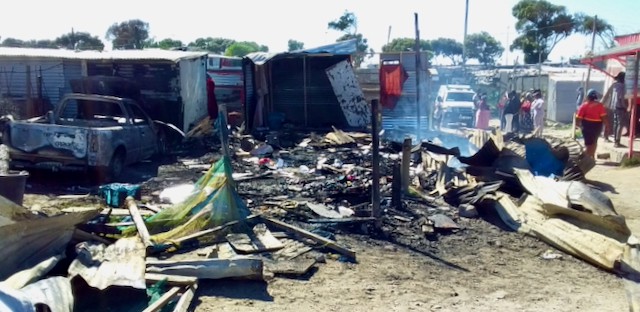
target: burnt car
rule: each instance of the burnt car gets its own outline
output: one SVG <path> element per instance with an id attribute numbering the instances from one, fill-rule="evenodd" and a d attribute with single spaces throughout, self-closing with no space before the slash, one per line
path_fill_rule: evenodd
<path id="1" fill-rule="evenodd" d="M 120 176 L 125 166 L 151 157 L 155 154 L 163 154 L 166 150 L 166 137 L 163 131 L 133 99 L 105 95 L 72 93 L 65 96 L 55 109 L 43 116 L 25 120 L 11 120 L 4 125 L 2 142 L 10 147 L 11 164 L 15 169 L 40 168 L 52 170 L 89 170 L 95 172 L 103 180 L 112 180 Z"/>

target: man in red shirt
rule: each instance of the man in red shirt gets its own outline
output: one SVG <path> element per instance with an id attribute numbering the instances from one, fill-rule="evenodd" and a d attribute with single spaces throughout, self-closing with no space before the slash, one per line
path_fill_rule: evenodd
<path id="1" fill-rule="evenodd" d="M 581 128 L 585 144 L 587 156 L 588 155 L 595 159 L 595 154 L 597 147 L 597 141 L 603 129 L 603 125 L 608 127 L 607 111 L 604 105 L 598 101 L 598 94 L 594 89 L 590 89 L 587 94 L 587 100 L 578 109 L 576 117 L 576 126 Z"/>

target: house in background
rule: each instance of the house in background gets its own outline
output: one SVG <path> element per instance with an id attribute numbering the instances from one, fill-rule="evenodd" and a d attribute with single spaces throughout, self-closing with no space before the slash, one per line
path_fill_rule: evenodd
<path id="1" fill-rule="evenodd" d="M 267 126 L 274 129 L 284 122 L 298 127 L 327 128 L 334 126 L 340 128 L 351 128 L 361 126 L 361 122 L 370 115 L 370 111 L 362 94 L 351 65 L 351 55 L 356 52 L 356 40 L 349 40 L 316 48 L 275 54 L 262 52 L 252 53 L 244 58 L 243 66 L 245 95 L 245 119 L 248 129 Z M 341 90 L 349 90 L 349 94 L 334 91 L 339 84 Z"/>
<path id="2" fill-rule="evenodd" d="M 118 77 L 130 80 L 139 88 L 141 104 L 152 118 L 173 124 L 183 131 L 188 131 L 190 127 L 207 114 L 206 97 L 206 79 L 207 53 L 163 50 L 121 50 L 101 52 L 50 49 L 0 48 L 0 93 L 2 100 L 0 106 L 11 107 L 19 117 L 26 118 L 41 114 L 58 103 L 64 94 L 72 92 L 71 81 L 97 76 Z"/>

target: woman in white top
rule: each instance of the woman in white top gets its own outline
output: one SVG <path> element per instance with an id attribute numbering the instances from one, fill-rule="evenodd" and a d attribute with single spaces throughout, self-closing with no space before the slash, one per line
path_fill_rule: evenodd
<path id="1" fill-rule="evenodd" d="M 542 135 L 544 124 L 544 100 L 542 99 L 542 95 L 540 90 L 536 90 L 533 95 L 535 100 L 531 104 L 531 112 L 533 121 L 534 131 L 534 136 L 541 137 Z"/>

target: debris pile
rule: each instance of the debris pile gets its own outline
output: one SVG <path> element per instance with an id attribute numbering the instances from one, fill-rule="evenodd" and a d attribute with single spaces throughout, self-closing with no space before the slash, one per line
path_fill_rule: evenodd
<path id="1" fill-rule="evenodd" d="M 447 149 L 433 142 L 386 142 L 380 148 L 380 174 L 374 174 L 372 137 L 367 134 L 334 129 L 329 133 L 304 135 L 285 130 L 252 136 L 232 132 L 228 141 L 219 130 L 222 154 L 180 159 L 179 163 L 194 179 L 176 175 L 173 180 L 160 183 L 155 178 L 137 187 L 103 188 L 121 190 L 124 200 L 109 199 L 101 204 L 61 209 L 64 214 L 47 217 L 38 216 L 0 197 L 0 233 L 4 266 L 0 270 L 0 302 L 19 312 L 19 307 L 45 303 L 53 311 L 96 310 L 93 300 L 103 301 L 110 290 L 127 289 L 128 300 L 110 303 L 110 308 L 122 311 L 186 311 L 195 295 L 199 280 L 235 278 L 268 281 L 280 276 L 301 276 L 313 274 L 312 268 L 326 261 L 356 261 L 356 252 L 341 243 L 336 234 L 365 234 L 437 256 L 444 238 L 465 236 L 468 220 L 495 214 L 512 230 L 537 237 L 555 247 L 598 266 L 625 276 L 634 276 L 638 268 L 637 248 L 622 216 L 617 215 L 610 201 L 600 192 L 584 183 L 584 176 L 594 166 L 577 142 L 527 137 L 510 137 L 479 131 L 469 134 L 469 143 L 477 152 L 469 157 L 460 154 L 462 147 Z M 376 183 L 380 187 L 382 216 L 374 219 L 371 190 Z M 539 255 L 544 259 L 557 259 L 559 254 L 549 251 Z M 31 294 L 45 288 L 50 289 L 38 296 Z"/>

